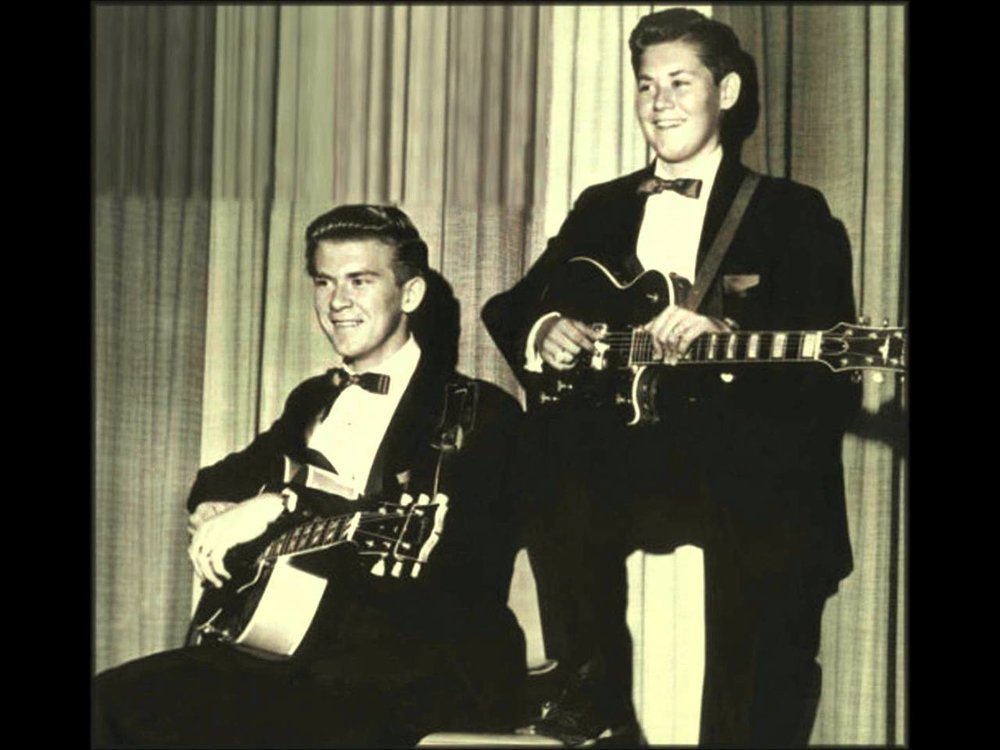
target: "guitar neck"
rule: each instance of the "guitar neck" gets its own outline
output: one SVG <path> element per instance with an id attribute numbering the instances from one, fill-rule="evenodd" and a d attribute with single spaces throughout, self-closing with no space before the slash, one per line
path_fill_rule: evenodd
<path id="1" fill-rule="evenodd" d="M 877 368 L 898 369 L 903 364 L 899 340 L 902 334 L 892 331 L 881 332 L 868 329 L 854 331 L 847 329 L 834 331 L 735 331 L 727 333 L 704 333 L 695 340 L 678 364 L 743 363 L 752 362 L 823 362 L 833 370 Z M 627 363 L 628 367 L 663 364 L 663 360 L 655 355 L 652 335 L 639 327 L 627 332 L 608 335 L 606 340 L 617 361 Z"/>
<path id="2" fill-rule="evenodd" d="M 824 339 L 824 331 L 737 331 L 728 333 L 706 333 L 698 337 L 678 364 L 773 362 L 804 362 L 821 361 Z M 655 355 L 652 336 L 649 332 L 639 329 L 627 333 L 609 336 L 609 345 L 620 357 L 620 361 L 627 361 L 630 366 L 662 364 L 663 360 Z"/>

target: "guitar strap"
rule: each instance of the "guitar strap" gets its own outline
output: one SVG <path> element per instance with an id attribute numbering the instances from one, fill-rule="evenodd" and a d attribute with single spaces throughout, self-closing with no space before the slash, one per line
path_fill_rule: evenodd
<path id="1" fill-rule="evenodd" d="M 452 459 L 461 449 L 465 440 L 474 428 L 478 401 L 478 383 L 473 380 L 457 375 L 445 385 L 445 396 L 441 419 L 436 431 L 436 436 L 431 445 L 436 450 L 438 455 L 431 498 L 435 496 L 440 490 L 446 470 Z"/>
<path id="2" fill-rule="evenodd" d="M 751 199 L 760 181 L 760 174 L 748 170 L 703 262 L 696 275 L 695 281 L 684 303 L 684 307 L 696 312 L 707 291 L 710 287 L 721 265 L 723 259 L 740 224 Z"/>

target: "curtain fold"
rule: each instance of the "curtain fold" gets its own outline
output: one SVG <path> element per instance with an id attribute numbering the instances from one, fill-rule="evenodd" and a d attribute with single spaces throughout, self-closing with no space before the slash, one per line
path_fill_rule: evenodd
<path id="1" fill-rule="evenodd" d="M 744 159 L 754 168 L 818 187 L 825 194 L 833 214 L 845 223 L 854 256 L 854 283 L 857 306 L 877 327 L 884 318 L 894 325 L 907 324 L 900 316 L 906 305 L 904 226 L 904 91 L 905 9 L 901 6 L 718 6 L 715 16 L 731 25 L 757 61 L 763 112 L 757 130 L 744 147 Z M 904 551 L 906 424 L 901 381 L 865 376 L 862 413 L 844 441 L 844 458 L 850 530 L 856 566 L 824 613 L 820 661 L 824 669 L 823 696 L 811 742 L 819 744 L 896 744 L 904 741 L 905 713 Z"/>
<path id="2" fill-rule="evenodd" d="M 190 592 L 190 573 L 185 561 L 186 533 L 182 503 L 199 459 L 209 212 L 208 187 L 211 137 L 214 10 L 207 8 L 103 7 L 95 18 L 95 93 L 94 314 L 95 511 L 94 538 L 94 665 L 97 670 L 179 643 L 184 635 Z"/>

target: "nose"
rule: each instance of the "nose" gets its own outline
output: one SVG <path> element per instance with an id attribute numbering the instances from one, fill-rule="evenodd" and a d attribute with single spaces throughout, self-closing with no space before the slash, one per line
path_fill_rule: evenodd
<path id="1" fill-rule="evenodd" d="M 673 93 L 672 89 L 668 86 L 660 87 L 654 99 L 653 104 L 655 110 L 660 110 L 674 106 Z"/>
<path id="2" fill-rule="evenodd" d="M 339 284 L 335 284 L 330 297 L 330 308 L 335 311 L 343 310 L 351 306 L 353 303 L 350 286 L 349 284 Z"/>

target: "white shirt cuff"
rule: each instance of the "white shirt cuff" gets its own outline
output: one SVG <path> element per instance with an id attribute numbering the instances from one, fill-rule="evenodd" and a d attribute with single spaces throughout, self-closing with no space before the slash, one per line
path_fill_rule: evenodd
<path id="1" fill-rule="evenodd" d="M 539 318 L 530 330 L 527 337 L 526 341 L 525 362 L 524 369 L 529 372 L 541 373 L 542 369 L 543 361 L 535 345 L 535 338 L 542 323 L 549 319 L 561 315 L 557 312 L 549 312 Z"/>

